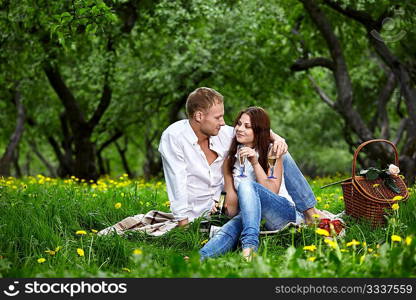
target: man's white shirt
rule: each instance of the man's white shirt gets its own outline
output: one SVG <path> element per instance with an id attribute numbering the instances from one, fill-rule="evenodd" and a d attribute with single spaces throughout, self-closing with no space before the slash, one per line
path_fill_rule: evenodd
<path id="1" fill-rule="evenodd" d="M 230 146 L 234 133 L 234 128 L 226 125 L 221 127 L 218 135 L 209 137 L 209 148 L 219 155 L 211 165 L 209 165 L 205 155 L 198 143 L 198 138 L 190 125 L 189 120 L 182 120 L 174 123 L 165 130 L 162 135 L 158 150 L 161 154 L 168 195 L 170 202 L 170 208 L 176 220 L 179 221 L 188 218 L 190 222 L 195 218 L 199 217 L 205 213 L 210 211 L 214 201 L 219 199 L 224 184 L 222 167 Z"/>

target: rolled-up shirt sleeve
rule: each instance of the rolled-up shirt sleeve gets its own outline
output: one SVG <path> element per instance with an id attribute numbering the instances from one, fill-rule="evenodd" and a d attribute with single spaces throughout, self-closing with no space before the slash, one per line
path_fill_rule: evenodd
<path id="1" fill-rule="evenodd" d="M 192 208 L 188 207 L 187 180 L 187 175 L 186 164 L 183 151 L 180 146 L 178 146 L 175 140 L 175 137 L 168 133 L 164 133 L 161 138 L 158 151 L 161 153 L 164 173 L 170 205 L 171 210 L 176 220 L 179 221 L 188 218 L 188 213 Z"/>

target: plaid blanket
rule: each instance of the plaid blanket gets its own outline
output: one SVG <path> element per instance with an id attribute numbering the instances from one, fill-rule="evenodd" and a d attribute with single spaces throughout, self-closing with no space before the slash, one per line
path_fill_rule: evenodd
<path id="1" fill-rule="evenodd" d="M 117 223 L 98 232 L 98 235 L 106 235 L 114 232 L 121 235 L 128 231 L 142 231 L 152 236 L 160 236 L 178 226 L 178 222 L 174 220 L 173 214 L 155 210 L 152 210 L 145 214 L 140 214 L 126 218 Z M 261 235 L 275 234 L 282 231 L 291 226 L 297 227 L 301 225 L 291 222 L 290 222 L 280 229 L 272 231 L 260 231 Z M 344 211 L 336 215 L 323 209 L 322 213 L 328 218 L 332 220 L 339 220 L 344 223 L 341 218 L 344 214 Z M 220 226 L 211 226 L 210 235 L 210 239 L 222 227 Z M 340 236 L 346 233 L 344 229 Z"/>
<path id="2" fill-rule="evenodd" d="M 128 231 L 142 231 L 152 236 L 160 236 L 174 228 L 178 225 L 178 222 L 174 220 L 173 214 L 155 210 L 152 210 L 145 214 L 140 214 L 128 217 L 111 226 L 108 227 L 98 232 L 98 235 L 105 235 L 110 234 L 114 232 L 121 235 Z"/>

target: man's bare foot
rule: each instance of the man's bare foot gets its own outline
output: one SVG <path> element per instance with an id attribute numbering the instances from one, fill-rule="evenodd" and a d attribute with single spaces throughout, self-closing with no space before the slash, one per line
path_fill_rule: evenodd
<path id="1" fill-rule="evenodd" d="M 325 218 L 325 216 L 321 211 L 314 207 L 313 207 L 304 211 L 305 222 L 307 225 L 311 225 L 322 218 Z"/>

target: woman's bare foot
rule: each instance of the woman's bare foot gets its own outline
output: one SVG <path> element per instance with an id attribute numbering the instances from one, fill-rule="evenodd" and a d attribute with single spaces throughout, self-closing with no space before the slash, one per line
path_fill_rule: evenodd
<path id="1" fill-rule="evenodd" d="M 247 262 L 251 262 L 254 254 L 254 249 L 252 248 L 244 248 L 242 251 L 242 256 Z"/>
<path id="2" fill-rule="evenodd" d="M 313 207 L 304 211 L 305 223 L 308 225 L 314 224 L 316 221 L 322 218 L 325 218 L 325 216 L 321 211 L 314 207 Z"/>

